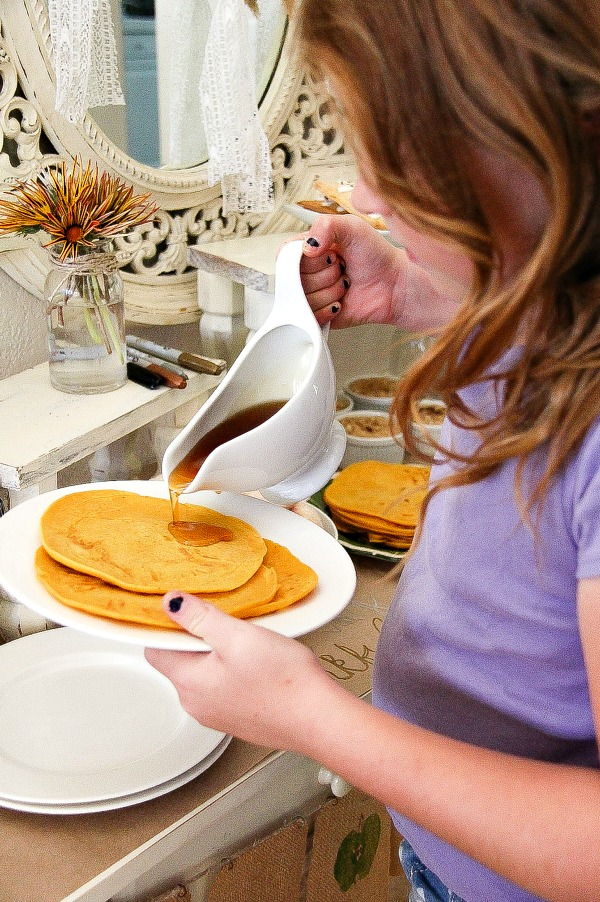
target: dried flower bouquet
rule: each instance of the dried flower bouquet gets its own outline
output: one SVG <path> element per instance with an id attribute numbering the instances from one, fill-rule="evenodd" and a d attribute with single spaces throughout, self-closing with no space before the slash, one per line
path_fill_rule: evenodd
<path id="1" fill-rule="evenodd" d="M 0 234 L 16 234 L 30 236 L 43 231 L 49 239 L 43 246 L 49 249 L 53 262 L 60 269 L 60 289 L 66 305 L 70 299 L 77 299 L 84 304 L 87 329 L 93 342 L 104 347 L 106 355 L 117 352 L 124 363 L 124 351 L 110 314 L 110 285 L 115 284 L 113 276 L 117 268 L 116 256 L 107 252 L 112 240 L 136 226 L 152 220 L 157 208 L 151 203 L 149 194 L 135 195 L 132 187 L 106 172 L 100 173 L 98 167 L 89 163 L 84 167 L 76 156 L 71 167 L 64 161 L 42 170 L 35 179 L 16 181 L 0 203 Z M 58 309 L 59 321 L 64 315 L 64 310 Z"/>

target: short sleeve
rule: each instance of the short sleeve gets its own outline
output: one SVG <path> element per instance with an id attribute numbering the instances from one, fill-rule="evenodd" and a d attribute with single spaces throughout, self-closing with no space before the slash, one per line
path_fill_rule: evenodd
<path id="1" fill-rule="evenodd" d="M 570 465 L 566 485 L 570 487 L 572 502 L 572 524 L 573 536 L 577 549 L 577 569 L 576 574 L 578 579 L 592 578 L 600 576 L 600 420 L 597 420 L 588 433 L 581 447 Z"/>

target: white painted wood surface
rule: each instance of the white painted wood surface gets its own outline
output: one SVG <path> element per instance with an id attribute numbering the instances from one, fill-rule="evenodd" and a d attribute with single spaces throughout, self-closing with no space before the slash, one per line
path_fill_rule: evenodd
<path id="1" fill-rule="evenodd" d="M 190 373 L 186 389 L 162 388 L 151 390 L 131 382 L 116 391 L 92 395 L 82 395 L 63 393 L 53 388 L 50 383 L 47 362 L 0 381 L 0 486 L 11 490 L 11 503 L 16 503 L 29 495 L 54 487 L 57 472 L 65 467 L 170 412 L 191 404 L 196 410 L 218 383 L 221 377 Z"/>
<path id="2" fill-rule="evenodd" d="M 295 235 L 295 233 L 280 233 L 226 240 L 205 245 L 199 245 L 189 248 L 189 260 L 191 264 L 202 271 L 227 277 L 231 280 L 259 291 L 274 292 L 275 263 L 278 251 L 281 245 Z"/>

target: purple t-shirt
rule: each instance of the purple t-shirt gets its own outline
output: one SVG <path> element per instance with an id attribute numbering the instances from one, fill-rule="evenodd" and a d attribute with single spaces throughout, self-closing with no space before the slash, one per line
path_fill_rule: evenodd
<path id="1" fill-rule="evenodd" d="M 577 579 L 600 576 L 600 423 L 596 423 L 558 481 L 551 486 L 538 522 L 539 536 L 535 543 L 532 530 L 521 521 L 514 500 L 514 462 L 510 462 L 486 480 L 470 486 L 440 492 L 430 503 L 420 544 L 404 570 L 378 644 L 374 670 L 373 701 L 378 707 L 436 732 L 480 746 L 536 759 L 599 767 L 598 754 L 576 612 Z M 391 812 L 398 831 L 410 842 L 418 856 L 452 890 L 468 902 L 530 902 L 535 898 L 395 812 Z M 467 389 L 463 396 L 470 406 L 491 412 L 496 402 L 490 386 Z M 445 422 L 442 444 L 469 451 L 476 437 Z M 445 474 L 450 464 L 440 463 L 432 466 L 432 480 Z M 532 459 L 526 473 L 535 480 L 536 462 Z"/>

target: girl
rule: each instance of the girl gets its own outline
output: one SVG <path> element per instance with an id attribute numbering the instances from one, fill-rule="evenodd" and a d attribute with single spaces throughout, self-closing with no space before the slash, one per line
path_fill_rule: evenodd
<path id="1" fill-rule="evenodd" d="M 361 177 L 352 199 L 360 210 L 380 213 L 404 250 L 398 250 L 353 216 L 319 217 L 306 240 L 302 281 L 318 320 L 338 328 L 366 322 L 395 323 L 409 330 L 440 326 L 436 344 L 405 379 L 392 412 L 410 441 L 410 415 L 419 398 L 433 389 L 449 407 L 421 528 L 381 634 L 374 671 L 374 707 L 356 698 L 327 676 L 306 647 L 255 626 L 228 618 L 201 600 L 174 591 L 164 598 L 172 617 L 213 647 L 208 655 L 147 651 L 148 660 L 175 683 L 185 708 L 205 724 L 254 742 L 307 754 L 387 805 L 403 838 L 402 859 L 416 899 L 503 902 L 598 900 L 600 889 L 600 774 L 597 739 L 600 701 L 600 8 L 596 0 L 299 0 L 291 15 L 307 60 L 317 60 L 343 114 L 345 131 L 355 149 Z"/>

